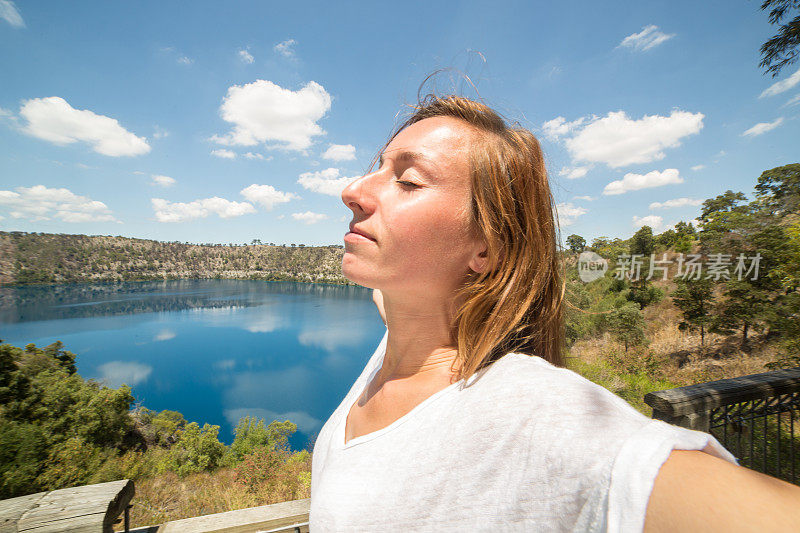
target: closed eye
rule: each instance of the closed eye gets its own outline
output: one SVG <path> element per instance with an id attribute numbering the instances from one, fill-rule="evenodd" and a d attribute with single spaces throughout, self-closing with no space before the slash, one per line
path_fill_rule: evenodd
<path id="1" fill-rule="evenodd" d="M 421 186 L 415 183 L 403 180 L 397 180 L 397 184 L 398 183 L 404 186 L 417 188 Z"/>

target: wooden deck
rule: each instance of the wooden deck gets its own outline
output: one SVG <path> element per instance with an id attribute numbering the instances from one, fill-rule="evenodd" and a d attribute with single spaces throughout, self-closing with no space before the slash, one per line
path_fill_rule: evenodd
<path id="1" fill-rule="evenodd" d="M 114 523 L 125 510 L 134 495 L 134 483 L 128 479 L 111 482 L 63 489 L 24 496 L 0 501 L 0 533 L 60 533 L 64 532 L 85 533 L 112 533 Z"/>

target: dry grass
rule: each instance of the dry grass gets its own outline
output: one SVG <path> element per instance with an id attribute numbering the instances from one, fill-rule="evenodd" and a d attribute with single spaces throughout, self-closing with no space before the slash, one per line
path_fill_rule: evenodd
<path id="1" fill-rule="evenodd" d="M 272 483 L 257 487 L 250 488 L 236 480 L 236 471 L 230 467 L 211 473 L 199 473 L 181 478 L 172 472 L 152 478 L 137 480 L 135 484 L 136 493 L 132 501 L 131 518 L 131 527 L 139 527 L 162 524 L 169 521 L 271 504 L 285 501 L 310 497 L 310 485 L 306 483 Z M 118 525 L 116 530 L 121 531 L 123 526 Z M 305 466 L 310 471 L 310 463 Z"/>

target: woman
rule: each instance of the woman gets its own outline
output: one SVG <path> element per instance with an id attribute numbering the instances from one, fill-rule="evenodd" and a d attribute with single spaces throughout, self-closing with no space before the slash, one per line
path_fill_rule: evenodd
<path id="1" fill-rule="evenodd" d="M 388 331 L 350 391 L 320 432 L 313 451 L 311 531 L 511 530 L 528 531 L 618 531 L 735 530 L 753 523 L 787 529 L 800 524 L 800 488 L 745 469 L 710 435 L 647 419 L 614 394 L 563 368 L 561 330 L 563 289 L 552 200 L 539 144 L 528 130 L 508 127 L 492 109 L 463 97 L 427 97 L 384 147 L 377 169 L 348 185 L 341 198 L 353 212 L 341 269 L 348 279 L 373 289 Z"/>

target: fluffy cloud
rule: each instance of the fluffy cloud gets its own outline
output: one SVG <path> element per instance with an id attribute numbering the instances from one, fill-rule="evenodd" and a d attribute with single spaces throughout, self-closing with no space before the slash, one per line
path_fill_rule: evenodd
<path id="1" fill-rule="evenodd" d="M 26 133 L 59 145 L 65 145 L 80 141 L 89 144 L 95 152 L 109 156 L 133 156 L 150 152 L 150 147 L 144 137 L 138 137 L 121 126 L 117 120 L 85 110 L 78 110 L 69 105 L 62 97 L 48 97 L 28 100 L 24 101 L 19 114 L 27 123 L 23 129 Z"/>
<path id="2" fill-rule="evenodd" d="M 574 200 L 578 200 L 591 201 L 595 200 L 595 198 L 591 196 L 587 195 L 581 195 L 583 196 L 578 196 L 574 197 Z"/>
<path id="3" fill-rule="evenodd" d="M 230 150 L 224 149 L 216 149 L 211 151 L 211 155 L 221 158 L 230 159 L 236 159 L 236 153 Z"/>
<path id="4" fill-rule="evenodd" d="M 173 186 L 176 182 L 176 180 L 168 176 L 162 175 L 152 175 L 151 177 L 153 186 L 154 185 L 165 187 Z"/>
<path id="5" fill-rule="evenodd" d="M 160 222 L 182 222 L 198 218 L 204 218 L 212 214 L 216 214 L 222 218 L 229 218 L 257 212 L 251 203 L 230 201 L 219 197 L 213 197 L 193 201 L 188 203 L 172 202 L 158 198 L 152 198 L 151 203 L 154 210 L 156 220 Z"/>
<path id="6" fill-rule="evenodd" d="M 339 170 L 335 168 L 329 168 L 321 171 L 304 173 L 299 176 L 298 183 L 305 188 L 314 192 L 335 196 L 340 196 L 345 187 L 356 178 L 354 177 L 339 177 Z"/>
<path id="7" fill-rule="evenodd" d="M 568 167 L 564 167 L 559 171 L 559 175 L 567 178 L 568 179 L 577 179 L 586 176 L 591 167 L 589 166 L 584 166 L 582 167 L 574 167 L 572 168 Z"/>
<path id="8" fill-rule="evenodd" d="M 693 166 L 691 168 L 692 171 L 697 171 L 701 170 L 705 168 L 705 165 L 701 164 Z"/>
<path id="9" fill-rule="evenodd" d="M 312 81 L 302 88 L 296 91 L 285 89 L 267 80 L 258 80 L 249 84 L 240 86 L 236 85 L 230 87 L 220 109 L 221 118 L 234 125 L 230 132 L 222 136 L 215 136 L 211 139 L 223 145 L 253 146 L 270 141 L 280 143 L 269 147 L 300 151 L 307 149 L 312 143 L 312 137 L 326 134 L 317 123 L 331 107 L 331 97 L 320 84 Z"/>
<path id="10" fill-rule="evenodd" d="M 12 27 L 19 28 L 25 27 L 25 23 L 15 5 L 11 0 L 0 0 L 0 19 L 2 19 L 9 23 Z"/>
<path id="11" fill-rule="evenodd" d="M 152 366 L 136 362 L 111 361 L 98 367 L 100 378 L 106 385 L 113 388 L 117 388 L 124 384 L 132 386 L 145 381 L 149 377 L 152 372 Z"/>
<path id="12" fill-rule="evenodd" d="M 296 43 L 295 39 L 290 39 L 277 44 L 274 47 L 274 51 L 285 57 L 290 58 L 295 58 L 295 53 L 293 47 Z"/>
<path id="13" fill-rule="evenodd" d="M 766 89 L 760 94 L 759 98 L 774 96 L 782 93 L 791 89 L 800 83 L 800 69 L 799 69 L 788 78 L 775 83 Z"/>
<path id="14" fill-rule="evenodd" d="M 632 34 L 623 39 L 618 46 L 623 47 L 631 48 L 637 51 L 646 51 L 655 47 L 665 42 L 675 36 L 675 34 L 666 34 L 659 30 L 658 26 L 654 25 L 647 25 L 641 32 Z"/>
<path id="15" fill-rule="evenodd" d="M 630 119 L 624 111 L 612 112 L 602 118 L 595 118 L 573 136 L 565 140 L 567 149 L 576 161 L 604 163 L 614 168 L 660 160 L 665 157 L 664 149 L 679 146 L 682 139 L 687 136 L 698 133 L 703 127 L 704 114 L 674 110 L 669 116 L 647 115 L 638 120 Z"/>
<path id="16" fill-rule="evenodd" d="M 264 185 L 252 184 L 242 190 L 241 194 L 249 201 L 260 205 L 269 211 L 273 209 L 275 205 L 288 202 L 293 199 L 300 199 L 299 196 L 293 193 L 287 193 L 279 191 L 269 185 Z"/>
<path id="17" fill-rule="evenodd" d="M 256 160 L 264 160 L 269 161 L 273 158 L 271 156 L 265 158 L 262 154 L 259 153 L 247 152 L 242 155 L 247 159 Z"/>
<path id="18" fill-rule="evenodd" d="M 153 341 L 156 342 L 160 342 L 170 340 L 176 337 L 176 334 L 172 330 L 164 329 L 154 336 Z"/>
<path id="19" fill-rule="evenodd" d="M 542 124 L 542 131 L 547 138 L 554 141 L 563 136 L 568 134 L 584 122 L 585 118 L 580 118 L 571 122 L 567 122 L 565 118 L 561 116 L 559 116 L 554 119 L 547 121 Z"/>
<path id="20" fill-rule="evenodd" d="M 702 204 L 703 200 L 684 197 L 680 198 L 673 199 L 663 202 L 654 202 L 649 205 L 650 210 L 657 209 L 674 208 L 686 206 L 697 206 Z"/>
<path id="21" fill-rule="evenodd" d="M 328 148 L 322 155 L 322 158 L 337 161 L 356 160 L 355 151 L 355 147 L 352 145 L 341 145 L 331 144 Z"/>
<path id="22" fill-rule="evenodd" d="M 632 173 L 628 173 L 624 175 L 622 180 L 613 181 L 606 185 L 603 191 L 603 195 L 617 195 L 636 190 L 657 187 L 670 184 L 678 184 L 684 182 L 680 176 L 678 170 L 674 169 L 667 169 L 661 172 L 657 171 L 652 171 L 644 175 Z"/>
<path id="23" fill-rule="evenodd" d="M 649 215 L 643 217 L 633 216 L 633 225 L 638 228 L 645 225 L 650 226 L 653 230 L 655 232 L 659 231 L 663 226 L 663 220 L 661 216 L 653 215 Z"/>
<path id="24" fill-rule="evenodd" d="M 589 212 L 584 208 L 579 206 L 575 206 L 571 203 L 560 203 L 555 206 L 560 226 L 568 226 L 574 224 L 578 217 Z"/>
<path id="25" fill-rule="evenodd" d="M 13 218 L 28 218 L 34 220 L 49 220 L 52 216 L 64 222 L 76 223 L 85 222 L 116 222 L 109 208 L 102 202 L 92 200 L 86 197 L 77 195 L 65 188 L 49 188 L 43 185 L 37 185 L 32 187 L 17 187 L 16 192 L 5 190 L 0 190 L 0 206 L 8 209 L 8 215 Z"/>
<path id="26" fill-rule="evenodd" d="M 243 49 L 238 51 L 238 56 L 240 60 L 247 64 L 252 64 L 254 61 L 254 57 L 246 50 Z"/>
<path id="27" fill-rule="evenodd" d="M 306 224 L 312 224 L 317 223 L 328 218 L 327 215 L 316 213 L 309 211 L 301 213 L 293 213 L 292 218 L 298 221 L 304 222 Z"/>
<path id="28" fill-rule="evenodd" d="M 771 122 L 766 122 L 758 123 L 753 126 L 741 134 L 742 136 L 753 137 L 761 135 L 774 129 L 780 126 L 784 121 L 783 117 L 779 117 L 779 118 Z"/>

